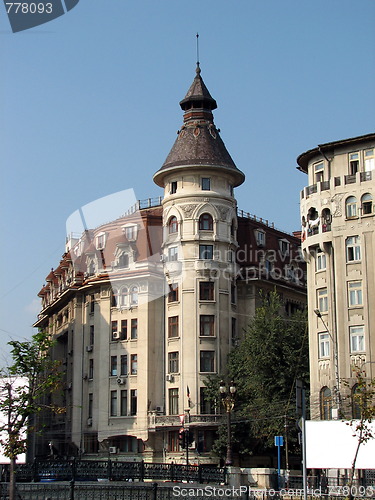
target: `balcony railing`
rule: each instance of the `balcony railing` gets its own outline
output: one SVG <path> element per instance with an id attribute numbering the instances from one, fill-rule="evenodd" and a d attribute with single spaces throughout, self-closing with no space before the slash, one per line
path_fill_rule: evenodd
<path id="1" fill-rule="evenodd" d="M 149 428 L 153 429 L 171 427 L 181 427 L 181 421 L 179 415 L 158 415 L 155 413 L 151 413 L 148 420 L 149 424 Z M 189 424 L 191 425 L 204 427 L 205 426 L 216 426 L 223 422 L 223 415 L 213 414 L 208 415 L 189 415 Z"/>

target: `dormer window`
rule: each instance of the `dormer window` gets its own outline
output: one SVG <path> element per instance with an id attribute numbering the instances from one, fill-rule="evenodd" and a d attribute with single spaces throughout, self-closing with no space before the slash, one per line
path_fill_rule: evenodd
<path id="1" fill-rule="evenodd" d="M 96 237 L 96 246 L 97 250 L 102 250 L 105 248 L 106 238 L 106 233 L 102 232 L 103 233 L 99 233 Z"/>
<path id="2" fill-rule="evenodd" d="M 201 189 L 204 190 L 208 190 L 208 192 L 211 188 L 210 186 L 211 180 L 212 179 L 203 177 L 202 179 L 201 177 Z"/>
<path id="3" fill-rule="evenodd" d="M 134 241 L 137 239 L 137 235 L 138 229 L 137 225 L 131 224 L 133 225 L 127 225 L 122 228 L 126 238 L 129 241 Z"/>
<path id="4" fill-rule="evenodd" d="M 266 241 L 266 235 L 264 231 L 262 230 L 256 230 L 255 233 L 256 238 L 256 242 L 258 246 L 264 246 Z"/>
<path id="5" fill-rule="evenodd" d="M 285 256 L 288 255 L 289 255 L 289 250 L 290 244 L 288 240 L 282 239 L 280 240 L 279 241 L 279 246 L 281 254 Z"/>
<path id="6" fill-rule="evenodd" d="M 129 266 L 129 258 L 128 254 L 124 253 L 123 253 L 119 256 L 118 263 L 118 267 L 121 268 L 128 268 Z"/>

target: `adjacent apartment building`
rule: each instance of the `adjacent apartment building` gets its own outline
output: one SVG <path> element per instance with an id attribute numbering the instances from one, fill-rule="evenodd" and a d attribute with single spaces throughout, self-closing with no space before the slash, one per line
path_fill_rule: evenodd
<path id="1" fill-rule="evenodd" d="M 48 331 L 56 340 L 54 356 L 63 362 L 64 388 L 60 403 L 67 407 L 66 415 L 44 415 L 39 423 L 44 426 L 43 434 L 35 436 L 34 450 L 37 457 L 48 454 L 51 448 L 60 456 L 95 456 L 161 462 L 185 460 L 178 438 L 181 427 L 188 425 L 193 438 L 190 455 L 193 463 L 210 463 L 216 460 L 209 454 L 217 429 L 222 419 L 221 409 L 208 403 L 205 391 L 205 381 L 208 375 L 225 374 L 228 352 L 239 340 L 261 300 L 260 291 L 265 294 L 276 288 L 282 297 L 286 315 L 306 306 L 305 267 L 300 250 L 300 238 L 278 230 L 266 221 L 238 210 L 234 190 L 244 182 L 245 176 L 235 165 L 222 140 L 213 120 L 213 110 L 218 106 L 204 84 L 198 64 L 193 82 L 180 105 L 183 111 L 183 123 L 167 159 L 154 176 L 154 181 L 162 190 L 161 199 L 138 203 L 116 220 L 67 239 L 66 251 L 57 267 L 49 273 L 41 290 L 42 308 L 35 326 Z"/>
<path id="2" fill-rule="evenodd" d="M 361 368 L 369 378 L 375 377 L 375 336 L 372 331 L 375 327 L 375 310 L 372 305 L 375 297 L 375 231 L 374 207 L 375 185 L 375 133 L 362 136 L 323 144 L 300 155 L 297 160 L 298 168 L 308 175 L 308 185 L 301 193 L 302 241 L 303 254 L 307 264 L 310 355 L 311 415 L 315 419 L 350 418 L 359 416 L 359 409 L 352 397 L 356 389 L 355 368 Z"/>

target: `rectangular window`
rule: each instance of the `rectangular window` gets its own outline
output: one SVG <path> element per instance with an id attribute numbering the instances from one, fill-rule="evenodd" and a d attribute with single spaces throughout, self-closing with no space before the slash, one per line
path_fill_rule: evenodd
<path id="1" fill-rule="evenodd" d="M 349 307 L 362 306 L 362 282 L 360 281 L 356 281 L 354 282 L 348 282 L 348 297 Z"/>
<path id="2" fill-rule="evenodd" d="M 179 440 L 179 435 L 178 431 L 169 431 L 168 434 L 168 451 L 171 452 L 178 452 L 180 451 Z"/>
<path id="3" fill-rule="evenodd" d="M 113 340 L 117 340 L 118 338 L 118 322 L 116 321 L 112 321 L 111 324 L 111 339 Z"/>
<path id="4" fill-rule="evenodd" d="M 326 257 L 325 253 L 321 252 L 322 253 L 317 253 L 316 258 L 316 271 L 326 270 Z"/>
<path id="5" fill-rule="evenodd" d="M 125 319 L 123 320 L 121 320 L 121 330 L 120 334 L 121 340 L 126 340 L 127 338 L 127 320 Z"/>
<path id="6" fill-rule="evenodd" d="M 364 326 L 352 326 L 350 328 L 349 326 L 350 339 L 350 343 L 351 353 L 362 352 L 366 351 L 365 350 L 365 349 Z"/>
<path id="7" fill-rule="evenodd" d="M 213 301 L 214 299 L 214 282 L 206 281 L 201 281 L 199 284 L 199 298 L 200 300 Z"/>
<path id="8" fill-rule="evenodd" d="M 93 414 L 93 393 L 89 393 L 88 398 L 88 418 L 92 418 Z"/>
<path id="9" fill-rule="evenodd" d="M 130 392 L 130 415 L 134 416 L 135 415 L 137 414 L 137 391 L 136 389 L 132 389 Z"/>
<path id="10" fill-rule="evenodd" d="M 264 246 L 265 244 L 265 240 L 266 236 L 264 231 L 257 230 L 256 233 L 256 242 L 258 246 Z"/>
<path id="11" fill-rule="evenodd" d="M 171 184 L 170 194 L 175 194 L 177 191 L 177 181 L 172 181 Z"/>
<path id="12" fill-rule="evenodd" d="M 236 304 L 237 302 L 237 291 L 236 286 L 235 284 L 231 284 L 231 304 Z"/>
<path id="13" fill-rule="evenodd" d="M 169 352 L 168 355 L 168 372 L 171 373 L 178 373 L 179 371 L 179 352 Z"/>
<path id="14" fill-rule="evenodd" d="M 127 375 L 128 373 L 128 357 L 125 353 L 125 355 L 121 355 L 120 362 L 121 362 L 120 369 L 120 374 L 123 375 Z"/>
<path id="15" fill-rule="evenodd" d="M 127 416 L 128 398 L 128 391 L 126 390 L 121 390 L 120 397 L 120 415 L 123 416 Z"/>
<path id="16" fill-rule="evenodd" d="M 215 316 L 213 315 L 200 315 L 200 336 L 214 336 L 215 334 Z"/>
<path id="17" fill-rule="evenodd" d="M 136 240 L 137 236 L 137 226 L 135 225 L 131 225 L 133 226 L 128 226 L 124 228 L 124 230 L 125 236 L 128 241 L 132 241 Z"/>
<path id="18" fill-rule="evenodd" d="M 211 402 L 208 398 L 207 395 L 207 387 L 200 387 L 200 413 L 203 414 L 212 414 L 214 413 Z"/>
<path id="19" fill-rule="evenodd" d="M 175 247 L 170 247 L 168 250 L 168 260 L 169 262 L 173 261 L 177 261 L 178 259 L 178 250 L 177 246 Z"/>
<path id="20" fill-rule="evenodd" d="M 178 301 L 178 284 L 174 283 L 172 284 L 170 284 L 169 287 L 168 302 L 174 302 Z"/>
<path id="21" fill-rule="evenodd" d="M 94 344 L 94 325 L 90 325 L 89 341 L 89 345 L 93 346 Z"/>
<path id="22" fill-rule="evenodd" d="M 330 356 L 330 340 L 329 335 L 327 332 L 323 332 L 318 334 L 319 344 L 319 358 L 325 358 Z"/>
<path id="23" fill-rule="evenodd" d="M 210 178 L 201 178 L 201 184 L 202 190 L 210 190 Z"/>
<path id="24" fill-rule="evenodd" d="M 173 389 L 169 389 L 169 414 L 172 415 L 178 415 L 179 411 L 178 410 L 179 405 L 178 404 L 179 401 L 178 388 L 171 388 Z"/>
<path id="25" fill-rule="evenodd" d="M 315 164 L 314 165 L 315 182 L 317 183 L 318 182 L 322 182 L 324 179 L 324 162 L 319 162 Z"/>
<path id="26" fill-rule="evenodd" d="M 232 343 L 236 342 L 237 338 L 237 323 L 236 318 L 231 318 L 231 335 Z"/>
<path id="27" fill-rule="evenodd" d="M 131 375 L 136 375 L 137 373 L 137 354 L 131 354 L 130 362 L 131 364 Z"/>
<path id="28" fill-rule="evenodd" d="M 369 149 L 364 151 L 364 168 L 365 172 L 369 172 L 373 170 L 374 170 L 375 166 L 374 151 L 374 149 Z"/>
<path id="29" fill-rule="evenodd" d="M 95 307 L 95 295 L 90 295 L 90 313 L 94 313 Z"/>
<path id="30" fill-rule="evenodd" d="M 168 318 L 168 336 L 169 338 L 174 337 L 178 337 L 179 335 L 179 325 L 178 316 L 173 316 Z"/>
<path id="31" fill-rule="evenodd" d="M 137 319 L 133 318 L 132 320 L 131 318 L 131 339 L 137 339 L 138 335 L 138 323 Z"/>
<path id="32" fill-rule="evenodd" d="M 214 372 L 215 370 L 215 351 L 200 351 L 200 372 Z"/>
<path id="33" fill-rule="evenodd" d="M 111 356 L 110 363 L 110 372 L 111 376 L 117 376 L 117 356 Z"/>
<path id="34" fill-rule="evenodd" d="M 90 380 L 93 379 L 94 365 L 94 361 L 91 357 L 91 359 L 89 359 L 89 370 L 88 377 Z"/>
<path id="35" fill-rule="evenodd" d="M 114 390 L 110 392 L 110 416 L 117 416 L 117 390 Z"/>
<path id="36" fill-rule="evenodd" d="M 319 289 L 317 292 L 317 298 L 318 308 L 321 313 L 324 313 L 328 311 L 328 295 L 327 288 L 322 288 L 324 289 Z"/>
<path id="37" fill-rule="evenodd" d="M 213 260 L 213 245 L 199 245 L 199 259 Z"/>
<path id="38" fill-rule="evenodd" d="M 355 175 L 359 170 L 359 153 L 357 152 L 355 153 L 351 153 L 349 156 L 349 175 Z"/>
<path id="39" fill-rule="evenodd" d="M 346 252 L 347 262 L 360 261 L 361 259 L 361 254 L 360 237 L 358 236 L 351 236 L 353 237 L 348 237 L 346 240 Z"/>

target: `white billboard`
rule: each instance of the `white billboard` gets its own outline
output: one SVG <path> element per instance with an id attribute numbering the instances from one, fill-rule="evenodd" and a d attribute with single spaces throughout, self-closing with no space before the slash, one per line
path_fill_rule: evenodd
<path id="1" fill-rule="evenodd" d="M 355 423 L 359 421 L 353 421 L 352 425 L 347 421 L 306 421 L 306 462 L 307 468 L 334 468 L 351 469 L 358 444 L 358 437 L 355 431 Z M 375 438 L 373 438 L 366 443 L 362 443 L 360 447 L 356 463 L 356 469 L 375 469 Z M 368 425 L 372 430 L 373 435 L 375 435 L 375 421 Z"/>

